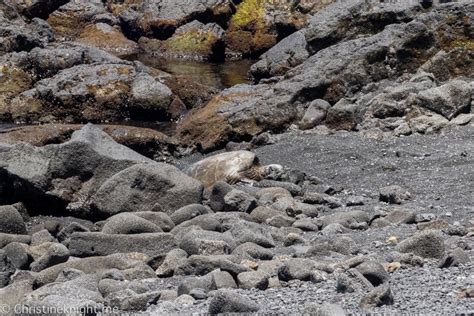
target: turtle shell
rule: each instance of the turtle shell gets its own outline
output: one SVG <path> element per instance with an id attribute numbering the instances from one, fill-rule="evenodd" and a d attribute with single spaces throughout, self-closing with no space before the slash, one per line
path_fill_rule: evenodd
<path id="1" fill-rule="evenodd" d="M 202 182 L 205 187 L 208 188 L 219 181 L 225 181 L 232 178 L 239 178 L 239 175 L 253 167 L 258 165 L 258 159 L 255 154 L 249 151 L 235 151 L 231 152 L 227 152 L 211 156 L 195 163 L 186 169 L 186 173 L 192 177 Z"/>

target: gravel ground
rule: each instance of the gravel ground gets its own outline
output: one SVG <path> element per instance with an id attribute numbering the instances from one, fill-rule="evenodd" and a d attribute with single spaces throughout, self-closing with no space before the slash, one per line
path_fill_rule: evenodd
<path id="1" fill-rule="evenodd" d="M 256 152 L 263 163 L 277 163 L 315 175 L 325 183 L 341 187 L 348 191 L 358 195 L 377 196 L 379 188 L 390 185 L 400 185 L 412 193 L 413 199 L 407 206 L 415 206 L 431 213 L 442 214 L 451 212 L 454 220 L 469 219 L 474 216 L 474 125 L 446 130 L 439 134 L 429 135 L 415 135 L 384 140 L 376 140 L 362 137 L 357 133 L 341 133 L 326 136 L 296 133 L 281 134 L 275 144 L 258 148 Z"/>
<path id="2" fill-rule="evenodd" d="M 465 225 L 470 220 L 474 218 L 474 126 L 470 126 L 442 131 L 433 135 L 414 135 L 406 137 L 378 140 L 362 137 L 360 133 L 338 133 L 331 135 L 320 135 L 313 133 L 292 132 L 277 136 L 274 144 L 255 149 L 263 164 L 278 163 L 319 177 L 324 182 L 344 189 L 344 193 L 365 196 L 369 202 L 360 208 L 367 210 L 386 207 L 377 201 L 379 188 L 389 185 L 400 185 L 412 193 L 412 200 L 402 205 L 403 209 L 426 213 L 431 213 L 452 223 L 458 221 Z M 461 289 L 474 286 L 474 264 L 446 269 L 437 268 L 437 261 L 425 260 L 425 267 L 412 267 L 399 269 L 392 274 L 390 283 L 395 305 L 380 307 L 373 311 L 380 313 L 410 313 L 433 314 L 474 313 L 474 302 L 473 298 L 459 298 Z M 363 293 L 359 291 L 343 294 L 337 293 L 335 275 L 331 274 L 326 282 L 315 284 L 310 282 L 292 281 L 284 287 L 265 290 L 237 290 L 258 302 L 262 313 L 297 314 L 302 312 L 306 303 L 338 303 L 348 312 L 358 313 L 363 312 L 358 306 Z M 416 233 L 416 225 L 400 225 L 395 227 L 371 228 L 365 231 L 353 231 L 347 235 L 357 243 L 361 253 L 376 258 L 384 258 L 395 247 L 385 242 L 388 237 L 395 236 L 402 240 Z M 207 313 L 209 299 L 190 306 L 179 306 L 162 302 L 153 308 L 155 312 Z M 445 241 L 449 248 L 462 240 L 468 245 L 467 254 L 473 259 L 474 241 L 472 237 L 446 237 Z M 315 237 L 315 233 L 306 233 L 304 238 L 310 240 Z M 187 159 L 186 163 L 203 158 L 195 156 Z"/>
<path id="3" fill-rule="evenodd" d="M 463 288 L 474 286 L 474 263 L 460 268 L 440 269 L 429 265 L 422 268 L 410 269 L 400 269 L 392 274 L 390 284 L 394 299 L 394 304 L 376 309 L 374 312 L 381 313 L 456 314 L 472 314 L 474 310 L 474 300 L 470 298 L 458 298 L 459 291 Z M 358 306 L 363 293 L 358 292 L 345 294 L 336 292 L 336 281 L 333 275 L 329 275 L 327 281 L 317 284 L 295 280 L 288 283 L 285 287 L 268 289 L 264 291 L 256 290 L 235 290 L 236 292 L 244 295 L 256 301 L 261 307 L 260 313 L 267 314 L 301 314 L 304 310 L 305 303 L 335 303 L 341 305 L 347 313 L 364 313 Z M 160 302 L 149 311 L 159 313 L 206 313 L 209 305 L 209 299 L 190 306 L 182 306 L 165 302 Z"/>

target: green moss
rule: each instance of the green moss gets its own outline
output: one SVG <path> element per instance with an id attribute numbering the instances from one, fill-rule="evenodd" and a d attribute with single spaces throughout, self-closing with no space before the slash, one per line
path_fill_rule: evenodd
<path id="1" fill-rule="evenodd" d="M 13 94 L 21 93 L 29 88 L 31 84 L 31 79 L 26 72 L 17 68 L 13 67 L 9 67 L 8 65 L 0 65 L 0 94 L 8 93 Z"/>
<path id="2" fill-rule="evenodd" d="M 213 33 L 209 32 L 192 31 L 181 34 L 169 39 L 165 43 L 166 49 L 172 51 L 176 52 L 189 53 L 207 53 L 212 51 L 213 46 L 217 40 L 216 36 Z"/>
<path id="3" fill-rule="evenodd" d="M 231 26 L 235 28 L 244 28 L 249 25 L 255 25 L 257 29 L 265 28 L 264 14 L 265 16 L 265 6 L 268 4 L 274 2 L 271 0 L 245 0 L 237 6 L 237 11 L 231 20 Z"/>

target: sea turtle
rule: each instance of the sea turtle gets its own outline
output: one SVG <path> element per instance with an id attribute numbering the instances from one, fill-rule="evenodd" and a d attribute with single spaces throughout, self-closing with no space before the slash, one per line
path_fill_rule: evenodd
<path id="1" fill-rule="evenodd" d="M 231 184 L 241 181 L 259 181 L 266 178 L 276 178 L 282 174 L 284 168 L 280 165 L 274 164 L 264 166 L 260 165 L 259 160 L 255 153 L 248 151 L 242 150 L 240 151 L 235 151 L 218 154 L 212 156 L 204 159 L 193 164 L 186 169 L 186 173 L 192 177 L 202 182 L 205 187 L 209 188 L 215 183 L 219 181 L 225 181 Z"/>

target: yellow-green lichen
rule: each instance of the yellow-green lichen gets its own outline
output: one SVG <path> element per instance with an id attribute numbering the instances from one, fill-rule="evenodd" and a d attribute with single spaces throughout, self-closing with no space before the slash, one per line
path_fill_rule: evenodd
<path id="1" fill-rule="evenodd" d="M 10 66 L 6 64 L 2 64 L 4 65 L 0 65 L 0 94 L 4 94 L 6 93 L 13 94 L 17 94 L 22 92 L 26 90 L 30 87 L 31 83 L 31 78 L 27 73 L 22 70 L 15 67 Z"/>
<path id="2" fill-rule="evenodd" d="M 257 30 L 265 27 L 265 23 L 264 18 L 266 5 L 274 2 L 274 0 L 245 0 L 237 6 L 237 10 L 231 20 L 231 28 L 244 28 L 250 25 L 254 26 Z"/>
<path id="3" fill-rule="evenodd" d="M 474 40 L 470 39 L 457 39 L 459 40 L 454 40 L 451 44 L 452 47 L 457 48 L 461 48 L 470 50 L 474 50 Z"/>
<path id="4" fill-rule="evenodd" d="M 196 30 L 177 35 L 167 40 L 164 44 L 166 50 L 170 52 L 181 53 L 195 53 L 208 54 L 212 52 L 212 48 L 218 39 L 212 32 L 203 32 Z"/>

